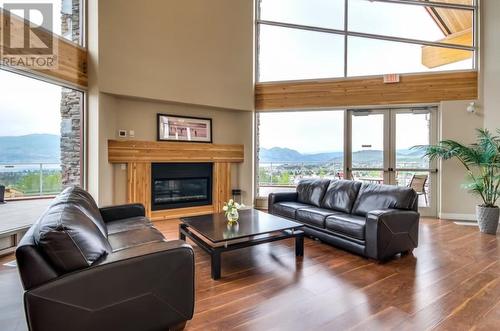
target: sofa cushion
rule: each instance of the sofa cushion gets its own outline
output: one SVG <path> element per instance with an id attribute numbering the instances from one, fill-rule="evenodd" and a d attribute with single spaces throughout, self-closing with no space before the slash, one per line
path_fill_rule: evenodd
<path id="1" fill-rule="evenodd" d="M 360 240 L 365 240 L 365 225 L 366 221 L 365 217 L 342 213 L 339 213 L 334 215 L 326 217 L 325 224 L 326 229 L 331 231 L 340 233 Z"/>
<path id="2" fill-rule="evenodd" d="M 132 217 L 128 218 L 119 220 L 111 221 L 107 223 L 107 227 L 108 235 L 110 235 L 130 230 L 151 227 L 153 226 L 151 222 L 148 218 L 144 217 Z"/>
<path id="3" fill-rule="evenodd" d="M 81 188 L 76 186 L 72 186 L 67 188 L 55 198 L 51 204 L 52 205 L 69 203 L 73 203 L 77 207 L 94 222 L 101 232 L 107 237 L 107 228 L 96 203 L 92 196 L 86 191 Z"/>
<path id="4" fill-rule="evenodd" d="M 297 201 L 303 203 L 320 207 L 323 198 L 330 181 L 322 179 L 306 179 L 300 181 L 297 187 L 297 191 L 298 195 Z"/>
<path id="5" fill-rule="evenodd" d="M 275 203 L 273 206 L 273 214 L 280 215 L 288 218 L 295 219 L 296 215 L 296 212 L 298 209 L 311 207 L 310 205 L 298 202 L 278 202 L 280 203 Z"/>
<path id="6" fill-rule="evenodd" d="M 114 252 L 132 247 L 149 243 L 154 242 L 164 241 L 165 237 L 154 227 L 144 227 L 116 233 L 109 235 L 108 239 L 112 248 L 113 253 Z"/>
<path id="7" fill-rule="evenodd" d="M 362 183 L 348 180 L 332 180 L 329 185 L 322 202 L 322 207 L 346 213 L 350 213 L 353 205 L 356 199 L 358 193 Z"/>
<path id="8" fill-rule="evenodd" d="M 91 265 L 103 256 L 111 252 L 111 247 L 107 239 L 96 225 L 82 209 L 81 207 L 72 203 L 62 203 L 58 202 L 50 206 L 45 213 L 34 226 L 34 240 L 36 244 L 44 253 L 49 261 L 59 272 L 64 273 L 87 267 Z"/>
<path id="9" fill-rule="evenodd" d="M 302 209 L 297 210 L 295 219 L 303 223 L 317 227 L 324 229 L 325 225 L 325 217 L 336 214 L 338 212 L 327 209 L 320 208 L 314 207 Z"/>
<path id="10" fill-rule="evenodd" d="M 394 186 L 390 185 L 370 184 L 365 183 L 361 186 L 360 191 L 357 197 L 352 210 L 352 214 L 362 216 L 366 216 L 367 213 L 373 210 L 384 209 L 396 209 L 411 210 L 416 208 L 415 202 L 417 201 L 417 196 L 415 192 L 412 188 Z"/>

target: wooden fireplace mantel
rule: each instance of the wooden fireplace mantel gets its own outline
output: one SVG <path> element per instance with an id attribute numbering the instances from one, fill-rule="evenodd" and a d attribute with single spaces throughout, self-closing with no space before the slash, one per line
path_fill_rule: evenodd
<path id="1" fill-rule="evenodd" d="M 231 164 L 244 162 L 244 145 L 233 145 L 198 143 L 165 142 L 121 140 L 108 140 L 108 162 L 118 164 L 127 164 L 127 203 L 141 203 L 145 206 L 147 215 L 153 220 L 159 220 L 212 213 L 222 211 L 223 203 L 231 198 Z M 190 162 L 213 162 L 213 182 L 212 205 L 156 211 L 151 211 L 151 164 L 159 162 L 169 163 Z"/>

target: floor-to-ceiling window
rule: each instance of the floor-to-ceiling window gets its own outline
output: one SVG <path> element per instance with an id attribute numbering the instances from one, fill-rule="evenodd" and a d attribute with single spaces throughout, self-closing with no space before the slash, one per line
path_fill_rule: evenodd
<path id="1" fill-rule="evenodd" d="M 83 92 L 63 87 L 0 69 L 0 83 L 3 81 L 0 102 L 0 184 L 6 187 L 5 198 L 9 199 L 51 195 L 59 193 L 65 186 L 82 184 L 83 130 Z"/>
<path id="2" fill-rule="evenodd" d="M 259 82 L 379 75 L 390 73 L 408 73 L 475 69 L 476 38 L 477 7 L 474 0 L 423 1 L 363 0 L 259 0 L 257 6 L 257 38 L 258 46 L 257 66 Z"/>
<path id="3" fill-rule="evenodd" d="M 344 178 L 344 110 L 330 110 L 328 111 L 274 112 L 257 114 L 258 140 L 258 195 L 264 197 L 273 192 L 293 190 L 296 185 L 301 179 L 310 178 Z"/>

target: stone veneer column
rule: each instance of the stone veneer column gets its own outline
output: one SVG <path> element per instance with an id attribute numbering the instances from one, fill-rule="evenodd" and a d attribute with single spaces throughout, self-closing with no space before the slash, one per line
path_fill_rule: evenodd
<path id="1" fill-rule="evenodd" d="M 68 88 L 62 88 L 62 92 L 60 108 L 61 116 L 61 136 L 60 140 L 61 156 L 62 182 L 63 188 L 68 186 L 81 184 L 81 147 L 82 149 L 81 141 L 82 137 L 81 133 L 82 127 L 81 119 L 82 109 L 82 93 Z M 62 35 L 80 45 L 80 0 L 61 0 L 63 8 L 71 3 L 72 13 L 61 12 Z"/>

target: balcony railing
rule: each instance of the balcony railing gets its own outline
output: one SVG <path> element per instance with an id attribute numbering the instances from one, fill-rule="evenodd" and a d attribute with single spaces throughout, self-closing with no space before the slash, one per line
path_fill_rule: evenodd
<path id="1" fill-rule="evenodd" d="M 57 163 L 33 163 L 11 164 L 4 164 L 0 163 L 0 185 L 6 186 L 5 199 L 11 199 L 31 197 L 38 197 L 56 195 L 62 191 L 62 174 L 61 165 Z"/>
<path id="2" fill-rule="evenodd" d="M 277 162 L 259 162 L 259 196 L 266 196 L 271 192 L 294 190 L 293 189 L 301 179 L 310 178 L 322 178 L 335 179 L 343 178 L 343 165 L 338 162 L 319 161 L 299 162 Z"/>

